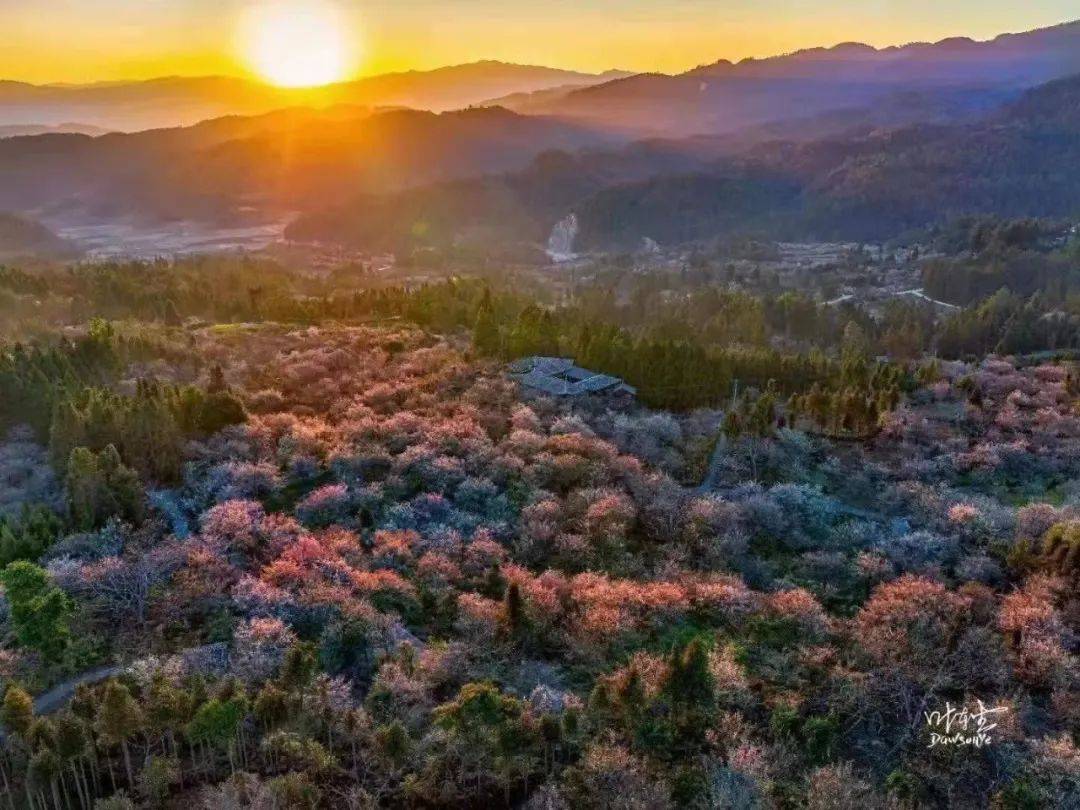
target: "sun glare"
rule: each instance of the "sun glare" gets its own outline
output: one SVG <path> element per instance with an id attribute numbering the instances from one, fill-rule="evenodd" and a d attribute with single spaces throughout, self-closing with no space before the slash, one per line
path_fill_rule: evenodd
<path id="1" fill-rule="evenodd" d="M 343 79 L 351 68 L 352 56 L 346 22 L 335 6 L 322 0 L 283 0 L 253 7 L 246 14 L 242 28 L 242 47 L 244 55 L 253 70 L 271 83 L 285 87 L 314 87 Z"/>

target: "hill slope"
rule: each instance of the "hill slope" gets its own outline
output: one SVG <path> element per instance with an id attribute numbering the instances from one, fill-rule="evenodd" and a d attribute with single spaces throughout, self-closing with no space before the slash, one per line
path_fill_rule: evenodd
<path id="1" fill-rule="evenodd" d="M 335 105 L 400 106 L 437 111 L 460 109 L 495 97 L 559 86 L 577 88 L 623 75 L 616 72 L 597 75 L 543 67 L 491 62 L 479 62 L 430 70 L 379 75 L 311 90 L 278 88 L 250 80 L 228 77 L 168 77 L 136 82 L 115 82 L 87 85 L 38 85 L 0 81 L 0 125 L 27 125 L 50 126 L 75 121 L 111 130 L 135 131 L 153 128 L 183 126 L 224 115 L 254 115 L 284 107 L 300 105 L 331 106 Z"/>
<path id="2" fill-rule="evenodd" d="M 706 239 L 734 230 L 766 230 L 774 237 L 841 239 L 887 239 L 903 231 L 963 214 L 989 213 L 1007 216 L 1080 217 L 1080 74 L 1029 90 L 998 114 L 962 125 L 921 124 L 884 130 L 860 129 L 841 137 L 769 141 L 747 149 L 716 138 L 643 142 L 612 151 L 593 151 L 574 156 L 544 156 L 523 172 L 412 190 L 404 194 L 376 197 L 301 217 L 289 232 L 294 238 L 344 242 L 365 246 L 400 246 L 414 243 L 408 224 L 417 221 L 437 223 L 424 240 L 450 242 L 471 231 L 489 238 L 543 242 L 554 223 L 573 212 L 579 220 L 578 248 L 632 248 L 646 236 L 663 244 Z"/>
<path id="3" fill-rule="evenodd" d="M 0 259 L 6 260 L 29 257 L 48 258 L 71 258 L 78 255 L 77 249 L 70 243 L 60 238 L 47 227 L 36 221 L 9 213 L 0 213 Z"/>
<path id="4" fill-rule="evenodd" d="M 959 87 L 972 94 L 998 93 L 1007 88 L 1021 89 L 1080 71 L 1080 21 L 1018 34 L 1006 34 L 984 43 L 962 38 L 880 49 L 856 43 L 845 43 L 829 48 L 817 48 L 760 60 L 748 59 L 734 64 L 723 60 L 676 76 L 652 75 L 634 76 L 571 91 L 510 100 L 510 106 L 520 111 L 566 117 L 641 133 L 679 135 L 727 132 L 772 121 L 842 109 L 870 107 L 899 92 L 916 90 L 930 95 L 955 93 Z"/>
<path id="5" fill-rule="evenodd" d="M 222 222 L 241 209 L 252 208 L 277 213 L 345 200 L 362 193 L 382 192 L 449 179 L 524 167 L 538 152 L 552 148 L 578 148 L 611 142 L 586 128 L 541 117 L 525 117 L 500 109 L 478 109 L 439 114 L 408 110 L 374 113 L 358 108 L 336 108 L 330 111 L 290 110 L 253 118 L 225 118 L 186 128 L 89 137 L 74 135 L 50 135 L 0 140 L 0 208 L 85 220 L 103 220 L 132 214 L 148 220 L 188 218 Z"/>

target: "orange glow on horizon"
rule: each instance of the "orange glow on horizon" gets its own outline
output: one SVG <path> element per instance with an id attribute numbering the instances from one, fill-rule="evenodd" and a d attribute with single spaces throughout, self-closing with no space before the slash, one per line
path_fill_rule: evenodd
<path id="1" fill-rule="evenodd" d="M 748 6 L 726 11 L 699 2 L 626 3 L 625 13 L 614 13 L 609 3 L 544 4 L 413 0 L 391 4 L 317 0 L 227 0 L 217 3 L 189 0 L 166 3 L 72 0 L 66 15 L 44 14 L 39 3 L 0 4 L 0 30 L 5 31 L 5 47 L 0 50 L 0 78 L 42 83 L 132 80 L 171 75 L 214 75 L 253 76 L 284 86 L 311 86 L 389 72 L 429 69 L 487 59 L 595 72 L 610 69 L 675 73 L 724 58 L 765 57 L 804 48 L 855 40 L 881 46 L 962 35 L 983 39 L 1007 31 L 1026 30 L 1076 17 L 1056 2 L 1035 11 L 996 1 L 973 15 L 969 7 L 903 11 L 888 4 L 853 4 L 830 0 L 807 14 L 795 7 L 783 15 Z M 292 16 L 278 14 L 281 8 L 293 8 Z M 123 18 L 104 11 L 123 9 Z"/>

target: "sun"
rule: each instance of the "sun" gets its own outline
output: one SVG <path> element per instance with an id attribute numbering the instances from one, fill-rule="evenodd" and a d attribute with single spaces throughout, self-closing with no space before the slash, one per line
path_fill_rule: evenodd
<path id="1" fill-rule="evenodd" d="M 259 4 L 250 8 L 241 22 L 241 46 L 244 57 L 252 69 L 269 82 L 282 87 L 315 87 L 344 79 L 351 68 L 352 54 L 345 21 L 337 8 L 324 0 L 280 0 L 266 4 Z"/>

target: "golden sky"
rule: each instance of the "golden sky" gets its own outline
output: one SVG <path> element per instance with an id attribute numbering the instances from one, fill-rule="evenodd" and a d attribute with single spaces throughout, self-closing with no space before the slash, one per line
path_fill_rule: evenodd
<path id="1" fill-rule="evenodd" d="M 1010 0 L 725 0 L 546 0 L 537 3 L 508 0 L 371 0 L 367 2 L 313 0 L 334 5 L 340 14 L 341 34 L 353 54 L 347 73 L 354 76 L 491 59 L 595 71 L 611 68 L 675 72 L 723 58 L 772 55 L 804 47 L 856 40 L 880 46 L 959 35 L 988 38 L 1000 32 L 1025 30 L 1080 17 L 1074 0 L 1033 1 L 1021 5 Z M 0 0 L 0 78 L 39 82 L 86 82 L 170 75 L 251 74 L 240 44 L 242 21 L 276 0 Z"/>

